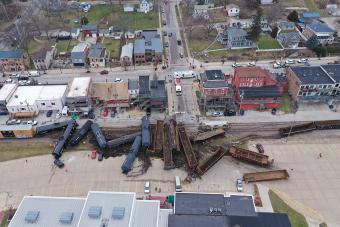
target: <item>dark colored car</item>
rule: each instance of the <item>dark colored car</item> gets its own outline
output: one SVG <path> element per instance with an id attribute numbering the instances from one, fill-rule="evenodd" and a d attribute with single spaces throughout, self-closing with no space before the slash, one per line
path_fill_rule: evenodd
<path id="1" fill-rule="evenodd" d="M 98 156 L 98 161 L 102 161 L 104 157 L 104 153 L 105 152 L 101 151 Z"/>
<path id="2" fill-rule="evenodd" d="M 89 120 L 90 119 L 94 119 L 95 117 L 94 111 L 95 110 L 91 109 L 90 110 L 88 113 Z"/>
<path id="3" fill-rule="evenodd" d="M 262 144 L 256 144 L 256 147 L 259 152 L 259 153 L 263 154 L 264 152 L 264 148 Z"/>
<path id="4" fill-rule="evenodd" d="M 102 75 L 108 74 L 109 73 L 108 70 L 103 70 L 99 73 Z"/>
<path id="5" fill-rule="evenodd" d="M 63 168 L 64 167 L 64 163 L 60 160 L 59 159 L 55 159 L 54 162 L 55 165 L 59 168 Z"/>
<path id="6" fill-rule="evenodd" d="M 168 37 L 172 37 L 172 33 L 170 33 L 172 32 L 168 33 Z"/>
<path id="7" fill-rule="evenodd" d="M 47 117 L 51 117 L 53 112 L 54 111 L 50 110 L 48 111 L 47 111 L 46 115 Z"/>
<path id="8" fill-rule="evenodd" d="M 111 115 L 110 113 L 111 118 L 114 118 L 116 113 L 116 111 L 115 110 L 111 110 Z"/>

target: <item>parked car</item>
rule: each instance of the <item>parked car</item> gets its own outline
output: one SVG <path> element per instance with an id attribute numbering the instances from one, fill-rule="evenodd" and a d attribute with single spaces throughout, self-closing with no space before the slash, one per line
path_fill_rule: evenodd
<path id="1" fill-rule="evenodd" d="M 53 112 L 54 111 L 50 110 L 48 111 L 47 111 L 46 115 L 47 117 L 51 117 Z"/>
<path id="2" fill-rule="evenodd" d="M 285 64 L 295 64 L 295 60 L 289 59 L 288 58 L 285 62 Z"/>
<path id="3" fill-rule="evenodd" d="M 297 61 L 299 63 L 307 63 L 308 61 L 308 59 L 302 58 Z"/>
<path id="4" fill-rule="evenodd" d="M 104 117 L 107 117 L 108 115 L 108 111 L 109 113 L 108 108 L 104 108 L 103 113 L 102 113 Z"/>
<path id="5" fill-rule="evenodd" d="M 167 42 L 165 42 L 164 45 L 164 47 L 169 47 L 169 43 Z"/>
<path id="6" fill-rule="evenodd" d="M 12 125 L 16 124 L 16 119 L 14 119 L 7 121 L 6 125 L 7 124 L 8 125 Z"/>
<path id="7" fill-rule="evenodd" d="M 91 151 L 91 159 L 96 159 L 97 153 L 97 149 L 96 151 L 95 149 Z"/>
<path id="8" fill-rule="evenodd" d="M 212 115 L 213 116 L 224 116 L 223 112 L 215 111 L 217 112 L 213 112 Z"/>
<path id="9" fill-rule="evenodd" d="M 26 124 L 33 125 L 37 125 L 37 121 L 33 120 L 35 121 L 29 120 L 29 122 L 28 120 Z"/>
<path id="10" fill-rule="evenodd" d="M 88 118 L 90 119 L 94 119 L 95 117 L 94 110 L 92 109 L 90 109 L 88 113 Z"/>
<path id="11" fill-rule="evenodd" d="M 254 61 L 250 62 L 248 64 L 249 67 L 253 67 L 256 66 L 256 62 Z"/>
<path id="12" fill-rule="evenodd" d="M 184 57 L 183 53 L 181 53 L 179 54 L 180 58 L 183 58 Z"/>
<path id="13" fill-rule="evenodd" d="M 13 73 L 8 76 L 11 78 L 18 78 L 20 75 L 16 73 Z"/>
<path id="14" fill-rule="evenodd" d="M 61 117 L 61 113 L 58 112 L 56 115 L 56 119 L 60 119 Z"/>
<path id="15" fill-rule="evenodd" d="M 17 124 L 21 124 L 21 120 L 18 119 L 18 121 L 17 119 L 15 123 Z"/>
<path id="16" fill-rule="evenodd" d="M 236 187 L 238 192 L 242 192 L 243 190 L 243 184 L 241 179 L 237 179 L 236 182 Z"/>
<path id="17" fill-rule="evenodd" d="M 172 37 L 172 33 L 170 33 L 172 32 L 168 33 L 168 37 Z"/>
<path id="18" fill-rule="evenodd" d="M 101 76 L 102 75 L 105 75 L 109 73 L 108 70 L 104 70 L 100 71 Z"/>
<path id="19" fill-rule="evenodd" d="M 111 118 L 114 118 L 116 113 L 116 111 L 115 110 L 111 110 L 111 115 L 110 113 Z"/>
<path id="20" fill-rule="evenodd" d="M 55 165 L 59 168 L 63 168 L 64 167 L 64 163 L 60 160 L 59 159 L 55 159 L 54 162 Z"/>
<path id="21" fill-rule="evenodd" d="M 258 143 L 257 145 L 256 143 L 256 147 L 259 152 L 259 153 L 263 154 L 264 153 L 264 149 L 263 145 Z"/>
<path id="22" fill-rule="evenodd" d="M 115 82 L 122 82 L 123 80 L 119 78 L 117 78 L 116 77 Z"/>
<path id="23" fill-rule="evenodd" d="M 232 64 L 232 66 L 233 68 L 240 67 L 242 66 L 238 63 L 236 62 Z"/>
<path id="24" fill-rule="evenodd" d="M 146 181 L 144 187 L 144 193 L 146 194 L 150 194 L 151 189 L 150 182 L 148 181 Z"/>
<path id="25" fill-rule="evenodd" d="M 12 83 L 14 81 L 11 79 L 6 79 L 5 82 L 8 83 Z"/>

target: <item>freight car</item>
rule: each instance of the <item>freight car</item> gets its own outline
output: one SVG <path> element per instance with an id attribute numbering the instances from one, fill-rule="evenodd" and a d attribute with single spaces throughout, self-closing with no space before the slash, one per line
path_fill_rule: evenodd
<path id="1" fill-rule="evenodd" d="M 315 125 L 317 130 L 323 130 L 336 129 L 340 129 L 340 120 L 326 120 L 324 121 L 314 121 L 314 125 Z"/>
<path id="2" fill-rule="evenodd" d="M 311 122 L 307 123 L 295 125 L 290 126 L 281 128 L 279 129 L 279 133 L 281 137 L 285 137 L 301 133 L 308 132 L 312 131 L 317 129 L 314 122 Z"/>
<path id="3" fill-rule="evenodd" d="M 76 129 L 77 123 L 75 120 L 70 120 L 63 134 L 59 139 L 52 153 L 53 156 L 57 159 L 58 159 L 62 156 L 63 148 L 66 146 L 67 142 L 68 139 L 74 130 Z"/>
<path id="4" fill-rule="evenodd" d="M 63 122 L 55 123 L 47 125 L 37 127 L 36 130 L 36 134 L 38 135 L 42 135 L 49 132 L 60 129 L 67 127 L 67 126 L 69 122 L 70 121 L 65 121 Z"/>
<path id="5" fill-rule="evenodd" d="M 102 150 L 106 148 L 107 144 L 107 142 L 102 132 L 97 123 L 93 123 L 92 125 L 91 123 L 91 129 L 93 133 L 94 134 L 98 145 L 101 150 L 102 148 Z"/>
<path id="6" fill-rule="evenodd" d="M 150 121 L 148 116 L 144 116 L 142 119 L 142 146 L 145 147 L 149 147 L 151 143 L 150 138 L 150 129 L 149 131 L 150 125 Z"/>
<path id="7" fill-rule="evenodd" d="M 134 141 L 130 149 L 126 159 L 123 163 L 121 167 L 123 173 L 128 173 L 131 169 L 134 161 L 139 150 L 141 146 L 142 139 L 141 136 L 137 136 Z"/>
<path id="8" fill-rule="evenodd" d="M 238 147 L 234 146 L 232 146 L 229 150 L 229 152 L 231 155 L 233 157 L 240 160 L 252 163 L 257 165 L 264 166 L 268 166 L 273 163 L 270 161 L 269 160 L 269 156 L 255 152 Z"/>
<path id="9" fill-rule="evenodd" d="M 93 122 L 91 120 L 87 120 L 86 122 L 75 135 L 70 141 L 70 145 L 74 146 L 78 144 L 86 135 L 91 128 L 91 126 Z"/>
<path id="10" fill-rule="evenodd" d="M 107 142 L 107 147 L 111 149 L 134 141 L 134 140 L 137 136 L 141 136 L 141 132 L 136 132 L 138 133 L 135 133 L 123 136 L 119 138 L 111 140 Z"/>

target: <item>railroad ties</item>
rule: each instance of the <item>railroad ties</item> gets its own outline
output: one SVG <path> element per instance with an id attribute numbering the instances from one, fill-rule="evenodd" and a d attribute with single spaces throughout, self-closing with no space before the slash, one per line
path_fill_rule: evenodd
<path id="1" fill-rule="evenodd" d="M 161 152 L 163 148 L 163 143 L 164 127 L 164 121 L 160 120 L 157 120 L 156 129 L 155 140 L 155 144 L 154 148 L 155 152 Z"/>
<path id="2" fill-rule="evenodd" d="M 172 147 L 171 149 L 170 142 L 170 126 L 167 124 L 165 124 L 164 127 L 163 145 L 163 155 L 164 165 L 164 169 L 169 169 L 173 168 Z"/>
<path id="3" fill-rule="evenodd" d="M 188 135 L 184 126 L 182 125 L 180 126 L 178 126 L 179 137 L 185 154 L 189 168 L 192 170 L 195 170 L 198 164 L 198 162 L 197 160 L 194 152 Z"/>

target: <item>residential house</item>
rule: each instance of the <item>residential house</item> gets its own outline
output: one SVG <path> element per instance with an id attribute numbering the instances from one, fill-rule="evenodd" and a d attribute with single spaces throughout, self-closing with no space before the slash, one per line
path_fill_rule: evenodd
<path id="1" fill-rule="evenodd" d="M 293 31 L 289 32 L 281 32 L 277 35 L 277 39 L 284 48 L 289 49 L 294 49 L 298 47 L 301 40 L 301 37 L 299 32 L 297 31 Z"/>
<path id="2" fill-rule="evenodd" d="M 135 31 L 132 29 L 130 29 L 126 31 L 125 34 L 125 38 L 128 39 L 134 39 L 135 37 Z"/>
<path id="3" fill-rule="evenodd" d="M 88 56 L 89 48 L 87 44 L 85 43 L 80 43 L 73 47 L 73 48 L 71 52 L 71 60 L 74 67 L 85 67 L 88 63 Z"/>
<path id="4" fill-rule="evenodd" d="M 339 5 L 333 4 L 327 4 L 326 9 L 329 14 L 333 16 L 340 16 L 340 10 L 338 6 Z"/>
<path id="5" fill-rule="evenodd" d="M 207 5 L 194 5 L 193 16 L 192 14 L 193 18 L 203 18 L 207 20 L 209 19 L 209 13 L 208 15 L 209 6 Z"/>
<path id="6" fill-rule="evenodd" d="M 226 6 L 226 10 L 229 17 L 239 17 L 240 11 L 240 7 L 234 4 L 230 4 Z"/>
<path id="7" fill-rule="evenodd" d="M 220 109 L 224 111 L 229 103 L 233 102 L 233 94 L 231 89 L 225 77 L 224 73 L 220 70 L 206 70 L 204 73 L 200 74 L 200 89 L 201 97 L 199 103 L 200 108 L 204 110 L 213 109 L 215 110 Z"/>
<path id="8" fill-rule="evenodd" d="M 138 97 L 139 91 L 139 81 L 137 80 L 128 79 L 128 92 L 131 100 L 132 99 L 136 99 Z"/>
<path id="9" fill-rule="evenodd" d="M 128 66 L 132 65 L 133 59 L 133 43 L 129 43 L 129 44 L 124 45 L 122 48 L 120 59 L 121 66 Z"/>
<path id="10" fill-rule="evenodd" d="M 77 77 L 72 80 L 69 90 L 69 91 L 66 97 L 66 104 L 69 108 L 69 112 L 77 114 L 82 113 L 86 115 L 89 111 L 91 106 L 89 98 L 89 94 L 91 86 L 92 80 L 91 82 L 91 77 Z"/>
<path id="11" fill-rule="evenodd" d="M 280 21 L 278 22 L 277 23 L 277 27 L 282 31 L 288 31 L 295 30 L 295 24 L 294 22 L 286 21 Z"/>
<path id="12" fill-rule="evenodd" d="M 280 103 L 281 95 L 279 88 L 275 79 L 274 75 L 267 70 L 259 67 L 239 67 L 235 69 L 233 80 L 233 86 L 235 89 L 236 100 L 239 102 L 240 109 L 247 110 L 267 109 L 278 108 Z"/>
<path id="13" fill-rule="evenodd" d="M 314 22 L 318 20 L 321 16 L 319 12 L 304 12 L 300 18 L 299 17 L 299 22 L 305 24 L 309 24 Z"/>
<path id="14" fill-rule="evenodd" d="M 262 33 L 263 32 L 271 32 L 272 30 L 269 24 L 267 19 L 266 18 L 262 16 L 260 19 L 260 24 Z M 254 16 L 252 19 L 253 20 L 252 23 L 253 25 L 255 18 Z"/>
<path id="15" fill-rule="evenodd" d="M 59 40 L 70 40 L 72 37 L 70 31 L 62 30 L 63 31 L 59 31 L 57 38 Z"/>
<path id="16" fill-rule="evenodd" d="M 252 48 L 254 47 L 254 43 L 250 40 L 247 39 L 247 32 L 244 30 L 240 28 L 232 27 L 226 27 L 223 32 L 223 33 L 220 34 L 218 39 L 222 45 L 226 45 L 227 48 L 232 49 L 237 49 Z"/>
<path id="17" fill-rule="evenodd" d="M 125 107 L 123 108 L 129 107 L 129 99 L 128 86 L 128 82 L 106 82 L 102 83 L 92 83 L 90 95 L 92 102 L 92 106 L 100 106 L 104 105 L 106 107 L 116 107 L 120 108 Z"/>
<path id="18" fill-rule="evenodd" d="M 26 70 L 29 66 L 29 58 L 27 54 L 21 49 L 16 49 L 18 50 L 0 51 L 0 71 L 21 71 Z"/>
<path id="19" fill-rule="evenodd" d="M 331 29 L 326 23 L 313 22 L 315 23 L 307 24 L 302 34 L 306 37 L 307 40 L 314 36 L 316 36 L 320 44 L 324 45 L 333 43 L 335 39 L 335 30 Z"/>
<path id="20" fill-rule="evenodd" d="M 34 64 L 36 70 L 45 70 L 49 69 L 52 63 L 52 61 L 54 58 L 56 52 L 56 48 L 51 46 L 47 44 L 45 44 L 37 51 L 31 54 L 31 58 Z"/>
<path id="21" fill-rule="evenodd" d="M 152 0 L 140 0 L 139 3 L 139 12 L 147 13 L 151 11 L 152 9 L 153 11 L 153 4 Z"/>
<path id="22" fill-rule="evenodd" d="M 124 4 L 123 9 L 124 7 L 124 12 L 134 12 L 134 5 L 129 3 L 125 3 L 127 4 Z"/>
<path id="23" fill-rule="evenodd" d="M 334 90 L 336 85 L 339 87 L 340 79 L 335 73 L 333 76 L 329 75 L 325 69 L 319 66 L 303 66 L 301 67 L 291 67 L 287 69 L 287 75 L 289 83 L 289 92 L 291 96 L 293 101 L 302 102 L 306 102 L 310 101 L 317 102 L 325 102 L 329 100 Z M 332 77 L 336 75 L 336 79 Z M 337 71 L 339 73 L 339 67 Z"/>
<path id="24" fill-rule="evenodd" d="M 109 37 L 110 36 L 110 32 L 109 29 L 99 29 L 98 32 L 98 36 L 101 37 Z"/>
<path id="25" fill-rule="evenodd" d="M 245 19 L 233 18 L 229 18 L 229 25 L 230 27 L 234 27 L 243 29 L 247 29 L 251 28 L 253 22 L 252 19 Z"/>
<path id="26" fill-rule="evenodd" d="M 142 64 L 146 62 L 145 51 L 145 40 L 143 39 L 138 39 L 134 41 L 134 47 L 133 52 L 135 64 Z"/>
<path id="27" fill-rule="evenodd" d="M 260 4 L 264 5 L 269 4 L 273 4 L 273 0 L 260 0 Z"/>
<path id="28" fill-rule="evenodd" d="M 110 27 L 109 29 L 111 37 L 112 37 L 116 40 L 122 39 L 123 37 L 124 32 L 123 31 L 121 28 L 117 27 Z"/>
<path id="29" fill-rule="evenodd" d="M 88 56 L 90 67 L 95 68 L 101 67 L 105 67 L 109 57 L 107 49 L 102 44 L 98 43 L 97 44 L 91 45 Z"/>
<path id="30" fill-rule="evenodd" d="M 72 39 L 78 39 L 80 34 L 80 29 L 78 28 L 72 28 L 70 32 L 71 34 Z"/>
<path id="31" fill-rule="evenodd" d="M 85 37 L 97 37 L 99 36 L 98 32 L 98 28 L 97 25 L 92 24 L 88 24 L 86 25 L 82 25 L 82 30 L 84 38 Z"/>

